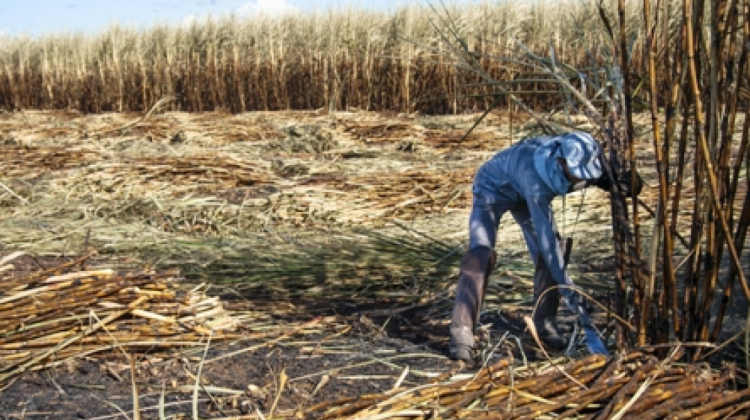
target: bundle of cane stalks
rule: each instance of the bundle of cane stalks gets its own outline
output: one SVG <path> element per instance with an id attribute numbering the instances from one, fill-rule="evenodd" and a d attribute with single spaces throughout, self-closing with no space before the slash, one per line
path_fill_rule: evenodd
<path id="1" fill-rule="evenodd" d="M 633 419 L 644 420 L 667 419 L 746 419 L 750 410 L 750 389 L 734 390 L 732 370 L 717 371 L 706 365 L 676 363 L 680 346 L 665 359 L 659 361 L 651 351 L 637 350 L 609 358 L 597 355 L 565 363 L 556 362 L 518 369 L 512 368 L 507 359 L 481 369 L 476 374 L 459 376 L 447 373 L 427 384 L 407 389 L 399 388 L 383 393 L 322 403 L 305 410 L 306 418 L 313 419 L 594 419 Z"/>
<path id="2" fill-rule="evenodd" d="M 69 359 L 117 349 L 132 351 L 196 345 L 211 335 L 212 339 L 235 338 L 235 321 L 223 307 L 219 299 L 206 296 L 204 287 L 199 286 L 191 290 L 181 290 L 176 286 L 180 278 L 176 271 L 162 273 L 146 272 L 119 274 L 110 269 L 86 270 L 85 264 L 92 254 L 50 268 L 22 274 L 12 263 L 23 254 L 15 253 L 0 259 L 0 374 L 0 385 L 26 371 L 42 369 L 62 363 Z"/>

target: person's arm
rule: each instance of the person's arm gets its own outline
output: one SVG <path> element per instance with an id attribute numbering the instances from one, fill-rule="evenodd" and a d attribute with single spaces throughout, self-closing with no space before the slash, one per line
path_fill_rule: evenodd
<path id="1" fill-rule="evenodd" d="M 565 271 L 564 260 L 562 252 L 557 235 L 553 227 L 554 215 L 551 202 L 554 197 L 539 196 L 530 198 L 527 202 L 536 233 L 538 250 L 549 270 L 552 277 L 558 284 L 572 286 L 572 283 Z"/>
<path id="2" fill-rule="evenodd" d="M 585 334 L 586 344 L 591 353 L 595 354 L 610 355 L 606 347 L 594 328 L 580 295 L 574 288 L 574 284 L 566 272 L 561 249 L 552 222 L 554 216 L 551 205 L 551 199 L 538 198 L 528 202 L 530 212 L 537 233 L 538 249 L 548 267 L 553 279 L 561 286 L 569 286 L 560 288 L 560 292 L 568 309 L 579 317 Z"/>

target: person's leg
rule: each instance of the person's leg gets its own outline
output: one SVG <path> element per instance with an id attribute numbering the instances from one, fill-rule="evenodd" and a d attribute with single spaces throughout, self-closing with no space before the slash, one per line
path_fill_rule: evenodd
<path id="1" fill-rule="evenodd" d="M 536 239 L 536 233 L 528 209 L 526 207 L 512 210 L 512 215 L 522 229 L 530 253 L 535 265 L 535 271 L 533 280 L 534 288 L 534 300 L 536 309 L 533 315 L 534 324 L 540 339 L 547 345 L 556 350 L 562 350 L 567 346 L 567 341 L 558 330 L 556 321 L 560 298 L 558 284 L 553 278 L 541 254 L 539 254 Z M 553 229 L 560 245 L 564 248 L 565 244 L 561 239 L 553 219 Z M 564 256 L 566 249 L 562 249 Z"/>
<path id="2" fill-rule="evenodd" d="M 486 204 L 474 206 L 469 221 L 469 251 L 463 256 L 460 267 L 459 278 L 451 320 L 449 354 L 452 359 L 459 359 L 469 362 L 473 361 L 474 331 L 477 323 L 489 277 L 496 261 L 496 256 L 494 249 L 498 224 L 503 212 L 501 206 Z"/>

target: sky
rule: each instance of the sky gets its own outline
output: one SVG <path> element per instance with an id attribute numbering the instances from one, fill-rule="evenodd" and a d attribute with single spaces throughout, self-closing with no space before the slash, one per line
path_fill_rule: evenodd
<path id="1" fill-rule="evenodd" d="M 155 23 L 179 24 L 210 15 L 219 16 L 228 14 L 245 15 L 260 12 L 276 14 L 292 11 L 306 12 L 318 9 L 325 10 L 349 5 L 378 10 L 388 10 L 412 0 L 223 0 L 0 0 L 0 34 L 13 36 L 26 35 L 36 36 L 63 31 L 79 31 L 89 33 L 100 31 L 115 22 L 125 26 L 146 27 Z"/>

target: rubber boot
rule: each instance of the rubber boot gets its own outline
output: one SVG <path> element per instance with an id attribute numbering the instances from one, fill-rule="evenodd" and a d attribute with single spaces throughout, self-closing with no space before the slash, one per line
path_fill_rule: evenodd
<path id="1" fill-rule="evenodd" d="M 567 346 L 567 341 L 558 329 L 557 322 L 557 316 L 560 298 L 559 288 L 555 287 L 559 284 L 553 279 L 549 270 L 541 255 L 538 255 L 535 263 L 534 286 L 534 292 L 536 307 L 533 318 L 534 325 L 540 340 L 548 347 L 556 351 L 563 351 Z M 568 263 L 571 245 L 570 238 L 567 242 L 560 241 L 563 251 L 565 266 Z"/>
<path id="2" fill-rule="evenodd" d="M 451 320 L 450 331 L 449 358 L 456 360 L 462 360 L 468 362 L 473 362 L 473 351 L 475 343 L 474 333 L 486 290 L 489 277 L 496 262 L 496 253 L 488 247 L 477 247 L 470 250 L 463 256 L 460 267 L 459 277 Z"/>

